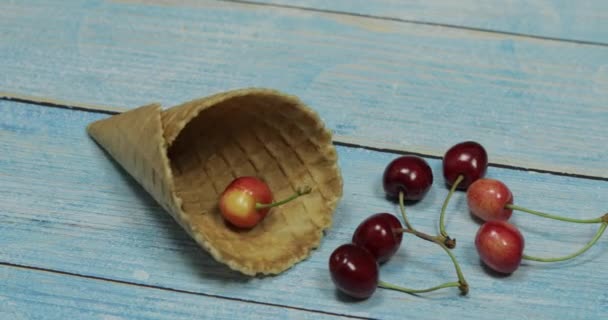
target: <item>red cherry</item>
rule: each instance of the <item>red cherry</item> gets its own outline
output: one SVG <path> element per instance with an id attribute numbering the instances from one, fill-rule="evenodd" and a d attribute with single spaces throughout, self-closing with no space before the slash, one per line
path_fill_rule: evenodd
<path id="1" fill-rule="evenodd" d="M 508 204 L 513 204 L 513 195 L 507 186 L 499 180 L 489 179 L 486 178 L 475 181 L 467 190 L 467 200 L 468 206 L 472 214 L 485 221 L 503 220 L 504 221 L 508 220 L 511 216 L 513 210 L 505 207 Z"/>
<path id="2" fill-rule="evenodd" d="M 419 200 L 423 198 L 430 188 L 433 182 L 433 176 L 431 168 L 425 160 L 416 156 L 402 156 L 391 161 L 384 171 L 383 180 L 383 186 L 385 191 L 390 197 L 397 198 L 400 192 L 404 192 L 404 200 Z"/>
<path id="3" fill-rule="evenodd" d="M 365 299 L 371 296 L 375 291 L 377 287 L 379 279 L 379 267 L 373 255 L 364 249 L 353 244 L 345 244 L 334 250 L 329 259 L 329 267 L 332 280 L 336 287 L 344 293 L 352 297 L 360 299 Z"/>
<path id="4" fill-rule="evenodd" d="M 516 227 L 504 221 L 490 221 L 483 224 L 479 229 L 476 235 L 475 242 L 476 248 L 481 259 L 488 267 L 500 273 L 509 274 L 515 271 L 519 266 L 523 257 L 524 243 L 524 238 Z"/>
<path id="5" fill-rule="evenodd" d="M 389 260 L 397 251 L 401 244 L 403 236 L 403 232 L 395 232 L 394 230 L 402 229 L 401 223 L 394 215 L 387 213 L 377 213 L 367 218 L 358 226 L 353 235 L 352 242 L 370 252 L 376 259 L 379 263 L 383 263 Z"/>
<path id="6" fill-rule="evenodd" d="M 486 150 L 479 143 L 471 141 L 465 141 L 457 144 L 448 149 L 443 158 L 443 172 L 446 183 L 450 186 L 454 184 L 458 177 L 462 174 L 463 178 L 457 188 L 465 191 L 472 183 L 485 175 L 488 164 L 488 158 Z"/>

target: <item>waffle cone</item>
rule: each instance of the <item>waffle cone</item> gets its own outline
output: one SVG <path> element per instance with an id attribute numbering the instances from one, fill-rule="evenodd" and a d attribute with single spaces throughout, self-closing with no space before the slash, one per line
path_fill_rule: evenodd
<path id="1" fill-rule="evenodd" d="M 311 250 L 318 246 L 325 230 L 331 225 L 333 213 L 342 192 L 342 180 L 330 134 L 316 113 L 296 98 L 276 91 L 264 89 L 243 89 L 223 93 L 192 101 L 164 110 L 157 104 L 148 105 L 89 124 L 88 132 L 127 171 L 132 175 L 199 245 L 218 261 L 247 275 L 280 273 L 310 255 Z M 219 195 L 233 179 L 240 176 L 257 176 L 269 185 L 275 199 L 282 199 L 291 195 L 296 189 L 305 185 L 312 187 L 312 192 L 293 201 L 272 209 L 261 223 L 249 230 L 239 230 L 228 225 L 221 216 L 218 205 Z"/>

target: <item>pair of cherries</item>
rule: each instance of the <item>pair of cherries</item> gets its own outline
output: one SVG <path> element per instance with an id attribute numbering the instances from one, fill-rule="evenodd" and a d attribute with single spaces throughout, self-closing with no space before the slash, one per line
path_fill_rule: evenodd
<path id="1" fill-rule="evenodd" d="M 583 253 L 593 246 L 600 238 L 608 225 L 608 213 L 600 217 L 592 219 L 581 219 L 565 217 L 541 212 L 513 204 L 513 195 L 509 188 L 502 182 L 498 180 L 488 178 L 476 180 L 467 190 L 467 203 L 471 213 L 478 218 L 485 221 L 476 234 L 475 243 L 478 252 L 483 262 L 492 269 L 500 273 L 509 274 L 517 270 L 522 259 L 541 262 L 557 262 L 571 259 Z M 516 226 L 507 222 L 512 215 L 514 209 L 516 210 L 555 220 L 583 224 L 601 224 L 592 240 L 576 252 L 560 257 L 547 258 L 528 255 L 524 254 L 525 239 Z"/>
<path id="2" fill-rule="evenodd" d="M 449 287 L 458 287 L 464 295 L 468 292 L 468 285 L 453 254 L 449 251 L 448 247 L 454 247 L 455 241 L 446 235 L 431 236 L 418 231 L 409 222 L 405 213 L 405 201 L 418 201 L 423 199 L 433 185 L 433 173 L 427 162 L 420 157 L 408 155 L 396 158 L 388 164 L 383 175 L 383 188 L 389 197 L 398 200 L 405 225 L 405 229 L 394 215 L 387 213 L 377 213 L 364 220 L 355 230 L 351 243 L 340 245 L 331 255 L 329 261 L 330 274 L 335 285 L 339 290 L 354 298 L 365 299 L 372 295 L 378 286 L 408 293 L 421 293 Z M 409 233 L 438 244 L 448 253 L 455 267 L 458 277 L 458 282 L 449 282 L 427 289 L 412 289 L 394 285 L 379 280 L 379 265 L 389 260 L 400 247 L 403 233 Z M 459 185 L 465 188 L 485 174 L 487 166 L 487 155 L 481 145 L 474 142 L 464 142 L 450 148 L 444 157 L 443 166 L 444 177 L 449 185 Z"/>
<path id="3" fill-rule="evenodd" d="M 351 243 L 344 244 L 335 249 L 330 256 L 329 261 L 330 274 L 333 282 L 340 291 L 354 298 L 361 299 L 369 298 L 378 287 L 414 294 L 427 292 L 450 287 L 458 287 L 464 295 L 468 292 L 468 286 L 455 258 L 440 241 L 432 237 L 409 228 L 403 228 L 400 222 L 392 213 L 377 213 L 370 216 L 360 223 L 353 234 Z M 456 268 L 459 280 L 455 282 L 447 282 L 437 286 L 424 289 L 414 289 L 392 284 L 379 280 L 379 271 L 380 265 L 388 261 L 398 250 L 402 244 L 403 233 L 411 233 L 426 240 L 438 243 L 448 252 Z"/>
<path id="4" fill-rule="evenodd" d="M 401 244 L 403 236 L 401 223 L 395 216 L 389 213 L 377 213 L 364 220 L 356 229 L 352 237 L 352 242 L 340 246 L 334 250 L 329 259 L 329 267 L 333 282 L 339 290 L 354 298 L 363 299 L 370 297 L 375 291 L 379 283 L 379 265 L 389 260 L 398 250 Z"/>

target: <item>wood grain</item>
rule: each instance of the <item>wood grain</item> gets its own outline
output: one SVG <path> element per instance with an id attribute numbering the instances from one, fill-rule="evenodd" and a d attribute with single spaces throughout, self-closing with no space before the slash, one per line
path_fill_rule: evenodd
<path id="1" fill-rule="evenodd" d="M 608 2 L 600 0 L 585 1 L 543 0 L 480 1 L 476 0 L 453 1 L 435 0 L 420 1 L 416 0 L 382 0 L 378 1 L 354 0 L 336 0 L 332 1 L 316 0 L 255 0 L 246 2 L 262 3 L 318 10 L 325 10 L 377 17 L 451 26 L 457 27 L 478 29 L 540 37 L 576 41 L 589 42 L 599 44 L 608 44 Z"/>
<path id="2" fill-rule="evenodd" d="M 344 196 L 336 213 L 333 226 L 311 257 L 280 276 L 248 279 L 215 262 L 195 244 L 159 206 L 85 134 L 87 123 L 109 115 L 29 105 L 16 102 L 0 101 L 0 213 L 0 262 L 37 267 L 152 286 L 158 286 L 191 292 L 363 317 L 403 319 L 403 312 L 418 319 L 433 319 L 446 317 L 482 319 L 489 315 L 523 315 L 536 319 L 599 318 L 608 311 L 605 276 L 599 270 L 608 263 L 608 243 L 604 238 L 586 254 L 573 261 L 549 265 L 526 263 L 510 277 L 494 276 L 481 266 L 472 242 L 479 224 L 468 215 L 462 193 L 455 194 L 449 207 L 448 230 L 459 242 L 455 251 L 471 287 L 470 295 L 462 298 L 455 289 L 415 296 L 382 290 L 366 301 L 354 302 L 336 293 L 327 271 L 327 260 L 333 249 L 349 240 L 356 225 L 371 213 L 386 211 L 396 213 L 396 206 L 384 198 L 380 178 L 385 165 L 397 155 L 347 147 L 337 147 L 345 183 Z M 505 181 L 513 191 L 518 204 L 574 217 L 596 217 L 606 211 L 605 196 L 608 192 L 608 184 L 601 181 L 490 167 L 488 175 Z M 454 280 L 455 276 L 447 258 L 439 248 L 417 239 L 405 236 L 403 248 L 389 263 L 382 266 L 381 276 L 384 280 L 419 288 Z M 562 255 L 576 250 L 591 238 L 597 227 L 592 225 L 575 226 L 520 214 L 512 218 L 526 236 L 526 253 L 545 256 Z M 428 159 L 435 174 L 435 184 L 424 201 L 408 206 L 411 222 L 421 230 L 435 232 L 440 206 L 447 192 L 440 174 L 441 162 Z M 41 290 L 52 290 L 47 284 L 41 282 Z M 245 314 L 250 311 L 237 309 L 234 313 Z"/>
<path id="3" fill-rule="evenodd" d="M 5 93 L 71 101 L 83 104 L 130 108 L 156 101 L 168 106 L 228 89 L 253 86 L 271 87 L 297 95 L 318 111 L 340 141 L 441 156 L 450 145 L 473 138 L 486 145 L 493 163 L 543 170 L 608 178 L 605 168 L 608 152 L 603 146 L 608 136 L 608 66 L 608 47 L 588 46 L 447 28 L 255 5 L 209 1 L 110 1 L 78 0 L 55 2 L 27 0 L 4 3 L 0 12 L 0 86 Z"/>
<path id="4" fill-rule="evenodd" d="M 343 317 L 272 306 L 164 290 L 72 276 L 42 271 L 0 265 L 0 279 L 3 283 L 0 287 L 0 318 L 16 320 L 37 319 L 92 319 L 111 320 L 134 319 L 234 319 L 246 314 L 248 319 L 348 319 Z"/>

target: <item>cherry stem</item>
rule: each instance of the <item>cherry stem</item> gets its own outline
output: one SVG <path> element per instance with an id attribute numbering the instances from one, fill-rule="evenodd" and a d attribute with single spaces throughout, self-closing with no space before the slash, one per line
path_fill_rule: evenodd
<path id="1" fill-rule="evenodd" d="M 543 217 L 561 221 L 577 223 L 598 223 L 605 222 L 605 217 L 606 215 L 598 218 L 590 219 L 579 219 L 564 217 L 532 210 L 527 208 L 512 204 L 506 204 L 505 208 L 524 212 Z"/>
<path id="2" fill-rule="evenodd" d="M 451 198 L 458 186 L 464 179 L 464 175 L 459 175 L 451 187 L 449 192 L 444 201 L 441 211 L 439 223 L 440 234 L 445 237 L 445 243 L 448 248 L 455 248 L 455 239 L 451 239 L 447 233 L 445 229 L 444 219 L 447 206 Z"/>
<path id="3" fill-rule="evenodd" d="M 309 186 L 306 186 L 302 188 L 298 188 L 295 193 L 291 196 L 283 200 L 266 204 L 260 203 L 256 203 L 256 207 L 255 205 L 256 210 L 275 207 L 289 202 L 303 195 L 309 194 L 312 190 Z"/>
<path id="4" fill-rule="evenodd" d="M 461 269 L 458 262 L 455 257 L 450 250 L 443 242 L 437 241 L 436 242 L 437 244 L 444 249 L 444 251 L 448 254 L 452 261 L 456 271 L 458 278 L 459 288 L 461 292 L 461 294 L 465 295 L 467 294 L 469 289 L 468 284 L 465 279 Z"/>
<path id="5" fill-rule="evenodd" d="M 378 286 L 383 288 L 388 289 L 399 291 L 412 294 L 431 292 L 437 290 L 445 288 L 454 287 L 460 287 L 460 282 L 447 282 L 440 285 L 424 289 L 413 289 L 395 285 L 383 281 L 379 281 Z"/>
<path id="6" fill-rule="evenodd" d="M 393 230 L 394 233 L 408 233 L 416 236 L 420 238 L 431 242 L 436 242 L 441 240 L 438 237 L 429 235 L 425 233 L 416 230 L 405 228 L 398 228 Z"/>
<path id="7" fill-rule="evenodd" d="M 437 244 L 444 249 L 451 259 L 456 271 L 458 278 L 458 286 L 462 294 L 465 295 L 468 293 L 468 284 L 465 279 L 460 267 L 454 255 L 451 253 L 449 248 L 445 244 L 449 239 L 441 235 L 435 236 L 431 236 L 425 233 L 420 232 L 414 229 L 411 224 L 410 224 L 406 214 L 404 202 L 404 192 L 400 191 L 399 196 L 399 205 L 403 219 L 407 228 L 397 229 L 392 232 L 398 232 L 409 233 L 414 235 L 425 240 L 433 242 Z"/>
<path id="8" fill-rule="evenodd" d="M 608 222 L 603 222 L 595 235 L 592 240 L 588 243 L 580 250 L 572 254 L 566 256 L 554 258 L 543 258 L 526 255 L 523 255 L 523 259 L 534 261 L 543 262 L 556 262 L 568 260 L 573 258 L 585 252 L 595 244 L 600 238 L 604 232 L 608 225 Z"/>
<path id="9" fill-rule="evenodd" d="M 408 220 L 405 208 L 404 201 L 404 193 L 401 191 L 399 194 L 399 206 L 406 228 L 414 232 L 418 236 L 429 241 L 440 241 L 450 248 L 453 248 L 455 245 L 455 240 L 440 235 L 436 237 L 433 237 L 421 232 L 419 232 L 415 229 L 413 227 Z M 405 231 L 400 231 L 403 232 Z"/>
<path id="10" fill-rule="evenodd" d="M 448 247 L 444 243 L 443 237 L 437 236 L 434 237 L 424 233 L 411 229 L 405 229 L 394 229 L 394 232 L 400 232 L 412 234 L 420 238 L 437 244 L 446 251 L 452 261 L 456 271 L 458 278 L 459 289 L 460 289 L 462 294 L 465 295 L 468 293 L 468 284 L 465 279 L 461 269 L 457 260 Z"/>
<path id="11" fill-rule="evenodd" d="M 405 192 L 401 191 L 399 193 L 399 205 L 402 216 L 407 229 L 414 231 L 416 231 L 415 230 L 409 222 L 409 221 L 406 214 L 404 202 L 404 193 Z"/>

